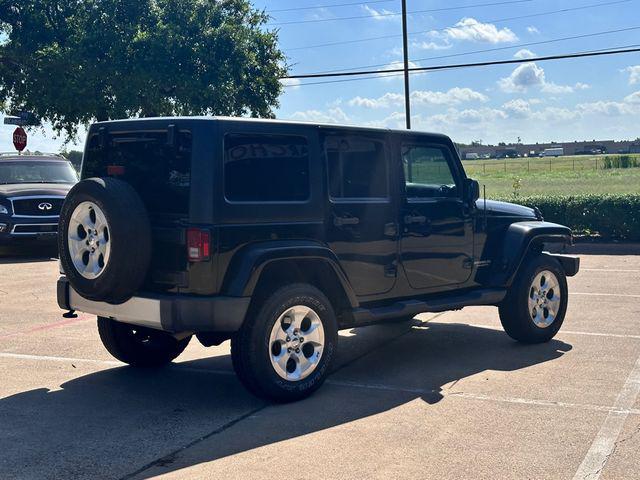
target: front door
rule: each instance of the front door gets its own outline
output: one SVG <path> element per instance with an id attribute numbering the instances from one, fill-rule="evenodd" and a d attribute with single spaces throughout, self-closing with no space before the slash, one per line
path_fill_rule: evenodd
<path id="1" fill-rule="evenodd" d="M 329 213 L 327 220 L 327 241 L 338 257 L 357 296 L 365 296 L 388 292 L 394 285 L 397 273 L 397 255 L 398 229 L 396 207 L 391 190 L 395 186 L 391 179 L 390 151 L 386 134 L 346 134 L 338 130 L 326 132 L 323 139 L 326 159 Z"/>
<path id="2" fill-rule="evenodd" d="M 401 261 L 411 287 L 415 289 L 435 289 L 463 283 L 469 279 L 473 264 L 473 226 L 471 214 L 471 207 L 464 197 L 462 169 L 451 145 L 408 140 L 400 144 L 405 188 L 401 219 Z"/>

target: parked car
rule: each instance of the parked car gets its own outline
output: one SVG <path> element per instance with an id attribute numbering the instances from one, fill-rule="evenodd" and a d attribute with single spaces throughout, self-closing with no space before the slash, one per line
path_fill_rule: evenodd
<path id="1" fill-rule="evenodd" d="M 239 378 L 252 393 L 277 401 L 299 400 L 317 389 L 328 375 L 336 355 L 338 330 L 476 305 L 496 305 L 506 333 L 521 343 L 547 342 L 560 330 L 569 298 L 566 277 L 578 273 L 578 258 L 543 253 L 547 243 L 571 243 L 571 229 L 544 221 L 538 210 L 501 202 L 479 200 L 479 183 L 467 177 L 452 142 L 447 136 L 415 132 L 261 120 L 214 118 L 172 118 L 105 122 L 89 129 L 80 182 L 70 191 L 61 213 L 59 247 L 64 274 L 58 282 L 58 303 L 62 309 L 96 314 L 101 341 L 114 357 L 133 366 L 156 367 L 176 359 L 194 336 L 206 347 L 231 339 L 231 358 Z"/>
<path id="2" fill-rule="evenodd" d="M 23 245 L 36 242 L 55 245 L 59 214 L 66 194 L 78 180 L 77 174 L 71 163 L 61 156 L 46 154 L 36 154 L 19 155 L 15 153 L 0 154 L 0 245 Z"/>

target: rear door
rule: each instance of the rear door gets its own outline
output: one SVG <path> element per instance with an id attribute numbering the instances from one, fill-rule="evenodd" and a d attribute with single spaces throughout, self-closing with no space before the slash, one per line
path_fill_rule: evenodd
<path id="1" fill-rule="evenodd" d="M 463 283 L 470 279 L 473 263 L 473 226 L 470 206 L 463 197 L 463 172 L 451 145 L 414 138 L 406 137 L 399 140 L 398 150 L 402 160 L 404 197 L 401 212 L 402 231 L 401 246 L 401 261 L 411 287 L 417 290 L 437 289 Z"/>
<path id="2" fill-rule="evenodd" d="M 390 151 L 387 134 L 350 132 L 346 130 L 329 130 L 323 132 L 322 139 L 326 162 L 328 192 L 327 241 L 338 257 L 357 295 L 364 296 L 387 292 L 395 285 L 397 270 L 397 209 L 393 201 L 391 173 Z"/>

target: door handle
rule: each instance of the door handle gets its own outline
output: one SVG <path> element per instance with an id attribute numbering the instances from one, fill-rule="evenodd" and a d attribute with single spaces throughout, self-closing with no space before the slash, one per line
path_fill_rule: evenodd
<path id="1" fill-rule="evenodd" d="M 418 215 L 406 215 L 404 218 L 404 223 L 407 224 L 422 224 L 427 223 L 427 219 L 426 216 Z"/>
<path id="2" fill-rule="evenodd" d="M 356 225 L 360 223 L 360 219 L 357 217 L 334 217 L 334 225 L 338 227 L 346 225 Z"/>

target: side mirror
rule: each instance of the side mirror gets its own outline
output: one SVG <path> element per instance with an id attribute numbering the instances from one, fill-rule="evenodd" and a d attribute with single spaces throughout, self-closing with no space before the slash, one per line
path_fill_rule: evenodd
<path id="1" fill-rule="evenodd" d="M 465 189 L 466 197 L 471 203 L 475 203 L 479 199 L 480 195 L 480 186 L 478 181 L 469 178 L 465 180 Z"/>

